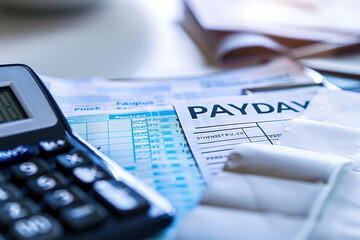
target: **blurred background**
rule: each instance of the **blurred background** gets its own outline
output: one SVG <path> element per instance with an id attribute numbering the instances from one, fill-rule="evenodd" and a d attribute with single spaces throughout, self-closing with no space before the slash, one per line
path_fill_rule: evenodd
<path id="1" fill-rule="evenodd" d="M 24 8 L 14 6 L 10 8 L 4 2 L 0 6 L 0 63 L 26 63 L 42 74 L 58 77 L 75 78 L 82 78 L 92 76 L 111 78 L 174 76 L 185 74 L 201 73 L 206 70 L 206 64 L 200 51 L 178 23 L 182 16 L 182 2 L 177 0 L 101 0 L 96 3 L 77 8 L 58 6 L 54 9 L 47 10 L 46 6 L 40 10 Z M 21 1 L 16 2 L 37 2 L 27 0 Z"/>
<path id="2" fill-rule="evenodd" d="M 192 76 L 224 69 L 235 68 L 262 63 L 283 54 L 300 60 L 305 64 L 318 70 L 342 72 L 358 75 L 360 71 L 358 66 L 360 49 L 359 44 L 360 22 L 360 2 L 355 0 L 332 1 L 288 0 L 256 0 L 252 1 L 234 0 L 101 0 L 0 0 L 0 63 L 26 63 L 42 74 L 56 77 L 75 78 L 84 78 L 92 76 L 108 78 L 157 77 L 175 77 Z"/>

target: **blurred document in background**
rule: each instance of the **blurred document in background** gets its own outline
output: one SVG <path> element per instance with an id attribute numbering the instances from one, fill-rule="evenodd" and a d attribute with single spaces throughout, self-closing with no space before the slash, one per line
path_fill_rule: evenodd
<path id="1" fill-rule="evenodd" d="M 320 71 L 335 73 L 345 74 L 359 76 L 360 78 L 360 49 L 356 49 L 358 50 L 351 53 L 339 55 L 328 56 L 302 59 L 301 62 L 305 65 Z"/>
<path id="2" fill-rule="evenodd" d="M 212 58 L 224 63 L 234 61 L 249 61 L 256 63 L 273 58 L 280 55 L 288 55 L 296 57 L 305 57 L 302 55 L 311 55 L 313 51 L 317 52 L 359 42 L 360 24 L 360 17 L 358 13 L 360 9 L 360 2 L 352 0 L 337 1 L 285 0 L 256 0 L 252 1 L 238 0 L 185 0 L 186 9 L 184 20 L 182 24 L 185 29 L 205 52 Z M 305 54 L 300 54 L 297 49 L 301 50 Z"/>
<path id="3" fill-rule="evenodd" d="M 311 38 L 312 32 L 327 33 L 352 34 L 356 34 L 360 33 L 360 15 L 358 14 L 360 9 L 360 2 L 356 0 L 320 0 L 316 1 L 308 0 L 254 0 L 250 1 L 242 0 L 187 0 L 186 2 L 201 24 L 204 28 L 216 30 L 236 30 L 241 31 L 245 30 L 264 33 L 265 29 L 269 31 L 273 29 L 283 29 L 285 35 L 287 30 L 309 31 L 310 35 L 305 37 Z M 273 32 L 266 32 L 270 34 Z"/>
<path id="4" fill-rule="evenodd" d="M 202 173 L 206 181 L 211 180 L 212 176 L 218 174 L 222 169 L 227 160 L 229 154 L 239 143 L 260 142 L 266 144 L 273 144 L 281 135 L 290 120 L 301 115 L 301 113 L 305 110 L 316 91 L 305 91 L 291 90 L 284 93 L 272 93 L 244 96 L 240 96 L 187 100 L 179 101 L 175 102 L 175 109 L 179 118 L 191 150 Z"/>
<path id="5" fill-rule="evenodd" d="M 270 63 L 255 67 L 244 69 L 213 74 L 195 78 L 164 80 L 111 80 L 95 79 L 70 81 L 42 76 L 43 80 L 58 104 L 65 115 L 71 112 L 81 112 L 103 110 L 109 110 L 126 109 L 144 107 L 172 105 L 174 100 L 189 99 L 196 99 L 208 97 L 241 95 L 244 88 L 249 88 L 284 85 L 313 83 L 315 80 L 320 82 L 323 78 L 319 75 L 317 79 L 313 79 L 305 74 L 301 66 L 295 62 L 285 59 L 278 59 Z"/>
<path id="6" fill-rule="evenodd" d="M 329 75 L 325 75 L 327 81 L 337 86 L 343 90 L 346 90 L 360 93 L 360 83 L 359 79 L 346 77 L 333 76 Z"/>

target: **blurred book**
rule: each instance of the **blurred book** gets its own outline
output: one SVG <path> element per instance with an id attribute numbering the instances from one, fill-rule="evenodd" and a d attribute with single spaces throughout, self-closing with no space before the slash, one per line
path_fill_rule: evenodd
<path id="1" fill-rule="evenodd" d="M 209 58 L 219 63 L 241 62 L 254 64 L 269 60 L 280 55 L 287 55 L 296 58 L 303 58 L 324 51 L 326 52 L 336 48 L 359 43 L 360 23 L 360 15 L 356 14 L 360 8 L 360 2 L 350 0 L 338 1 L 282 0 L 254 0 L 250 1 L 240 0 L 185 0 L 185 15 L 182 26 L 195 41 Z M 329 17 L 337 12 L 335 17 Z M 347 16 L 345 20 L 341 18 Z"/>
<path id="2" fill-rule="evenodd" d="M 333 74 L 339 73 L 343 74 L 340 76 L 355 77 L 360 80 L 360 51 L 358 48 L 354 53 L 350 53 L 341 55 L 322 57 L 307 58 L 300 60 L 303 64 L 310 67 L 322 72 L 325 72 Z"/>

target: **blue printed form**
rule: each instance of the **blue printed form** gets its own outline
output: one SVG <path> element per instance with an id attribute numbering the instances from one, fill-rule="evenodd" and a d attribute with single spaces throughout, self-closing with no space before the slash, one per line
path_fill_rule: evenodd
<path id="1" fill-rule="evenodd" d="M 169 110 L 151 111 L 118 111 L 115 113 L 99 113 L 86 115 L 70 116 L 67 119 L 73 130 L 121 166 L 154 188 L 167 198 L 174 206 L 177 210 L 177 216 L 181 217 L 195 205 L 198 201 L 204 188 L 204 183 L 199 172 L 184 136 L 175 112 L 173 109 Z"/>

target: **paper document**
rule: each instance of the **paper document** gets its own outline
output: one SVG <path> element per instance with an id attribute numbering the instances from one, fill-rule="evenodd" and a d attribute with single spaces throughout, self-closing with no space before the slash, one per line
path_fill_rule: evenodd
<path id="1" fill-rule="evenodd" d="M 289 125 L 278 142 L 281 146 L 269 146 L 258 144 L 241 144 L 231 154 L 223 171 L 208 185 L 205 193 L 200 203 L 184 221 L 178 232 L 178 239 L 292 239 L 334 239 L 359 239 L 360 235 L 356 228 L 360 224 L 358 199 L 360 195 L 356 188 L 360 181 L 359 175 L 360 169 L 360 151 L 359 147 L 360 137 L 360 94 L 344 91 L 331 91 L 323 88 L 313 99 L 301 116 L 290 121 Z"/>
<path id="2" fill-rule="evenodd" d="M 44 77 L 42 78 L 45 83 L 58 104 L 65 115 L 71 112 L 82 112 L 98 110 L 111 110 L 155 106 L 172 105 L 174 100 L 189 99 L 197 99 L 207 97 L 241 95 L 244 88 L 249 88 L 281 85 L 286 84 L 301 84 L 315 82 L 309 76 L 305 75 L 302 68 L 296 63 L 286 59 L 279 59 L 268 64 L 261 66 L 215 74 L 197 78 L 191 78 L 168 80 L 147 81 L 133 80 L 123 81 L 95 79 L 84 81 L 67 81 Z M 320 74 L 318 80 L 322 80 Z"/>
<path id="3" fill-rule="evenodd" d="M 359 239 L 360 235 L 356 228 L 359 224 L 359 209 L 358 200 L 360 196 L 357 187 L 359 183 L 360 161 L 359 163 L 360 151 L 359 145 L 360 139 L 360 94 L 346 91 L 331 91 L 327 89 L 322 89 L 313 99 L 301 117 L 293 119 L 288 126 L 287 130 L 279 140 L 278 144 L 295 148 L 313 151 L 315 156 L 315 154 L 324 153 L 328 154 L 327 162 L 332 158 L 340 161 L 345 158 L 350 162 L 343 167 L 339 173 L 337 179 L 333 178 L 335 183 L 331 191 L 327 191 L 328 193 L 326 197 L 322 196 L 321 204 L 317 201 L 317 208 L 322 208 L 312 214 L 313 219 L 307 222 L 305 233 L 302 238 L 296 239 L 331 239 L 334 235 L 338 239 Z M 328 171 L 329 167 L 322 167 L 321 171 Z"/>
<path id="4" fill-rule="evenodd" d="M 181 129 L 174 110 L 170 108 L 156 111 L 135 111 L 125 110 L 113 112 L 106 112 L 73 116 L 68 116 L 67 119 L 73 130 L 90 143 L 112 159 L 121 166 L 154 188 L 170 200 L 177 210 L 180 216 L 193 207 L 199 199 L 203 189 L 204 183 L 197 168 Z"/>
<path id="5" fill-rule="evenodd" d="M 360 94 L 347 91 L 333 91 L 326 89 L 322 89 L 314 98 L 310 104 L 308 109 L 304 112 L 302 116 L 291 121 L 286 131 L 277 144 L 297 148 L 346 157 L 353 159 L 359 159 L 360 153 L 359 145 L 360 139 Z"/>
<path id="6" fill-rule="evenodd" d="M 300 238 L 308 229 L 308 224 L 319 222 L 316 213 L 320 211 L 329 191 L 334 185 L 335 176 L 343 164 L 348 163 L 349 159 L 298 149 L 272 145 L 266 146 L 259 144 L 242 144 L 237 147 L 231 155 L 223 171 L 213 179 L 207 188 L 200 203 L 182 223 L 178 233 L 178 239 L 248 239 L 255 240 L 266 239 L 287 240 L 331 239 L 332 234 L 326 234 L 330 237 Z M 340 214 L 348 219 L 351 214 L 346 214 L 347 209 Z M 352 188 L 347 188 L 348 196 L 353 192 Z M 357 206 L 352 202 L 347 201 L 348 205 Z M 335 206 L 329 212 L 334 213 Z M 325 219 L 337 219 L 329 216 Z M 338 226 L 343 224 L 335 224 L 332 226 Z"/>
<path id="7" fill-rule="evenodd" d="M 360 65 L 359 67 L 360 58 L 359 47 L 355 48 L 351 50 L 352 53 L 340 55 L 341 54 L 337 55 L 335 50 L 332 54 L 328 52 L 328 56 L 321 56 L 313 58 L 302 59 L 301 62 L 305 65 L 312 68 L 320 71 L 340 73 L 358 76 L 360 75 Z"/>
<path id="8" fill-rule="evenodd" d="M 273 144 L 280 136 L 287 125 L 287 122 L 293 118 L 298 117 L 306 108 L 315 92 L 311 91 L 305 92 L 288 91 L 285 93 L 279 93 L 243 96 L 187 100 L 179 101 L 175 102 L 175 108 L 191 149 L 205 179 L 209 181 L 211 177 L 221 171 L 226 161 L 229 154 L 234 148 L 238 144 L 250 142 L 260 142 L 266 144 Z"/>
<path id="9" fill-rule="evenodd" d="M 351 35 L 355 36 L 360 30 L 359 25 L 352 23 L 360 20 L 358 13 L 360 6 L 360 2 L 353 0 L 334 1 L 320 0 L 316 1 L 306 0 L 291 0 L 287 1 L 279 0 L 254 0 L 250 1 L 240 0 L 187 0 L 186 3 L 200 23 L 203 28 L 210 30 L 224 31 L 257 32 L 272 35 L 298 39 L 303 39 L 319 41 L 336 40 L 340 41 L 345 40 L 347 36 Z"/>

